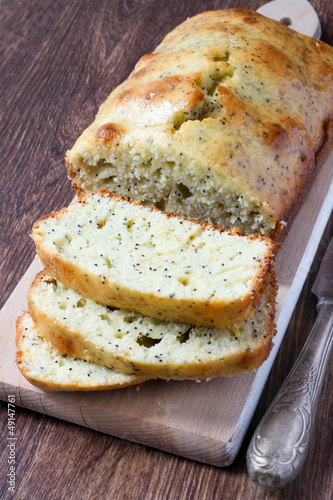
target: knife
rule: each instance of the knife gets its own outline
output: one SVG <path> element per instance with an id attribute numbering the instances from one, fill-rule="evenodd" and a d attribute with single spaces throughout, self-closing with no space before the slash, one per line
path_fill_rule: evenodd
<path id="1" fill-rule="evenodd" d="M 257 428 L 253 436 L 247 452 L 247 466 L 249 475 L 253 482 L 266 489 L 272 490 L 280 488 L 291 482 L 296 478 L 305 462 L 309 447 L 317 405 L 329 359 L 333 348 L 333 237 L 328 247 L 315 282 L 311 291 L 318 297 L 317 312 L 317 317 L 309 336 L 293 368 Z"/>

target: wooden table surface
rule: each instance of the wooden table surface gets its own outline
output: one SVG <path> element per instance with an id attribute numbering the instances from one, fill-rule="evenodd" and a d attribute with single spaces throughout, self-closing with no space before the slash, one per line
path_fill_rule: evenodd
<path id="1" fill-rule="evenodd" d="M 64 153 L 93 118 L 98 106 L 115 86 L 127 76 L 140 56 L 153 50 L 167 32 L 188 17 L 205 10 L 238 7 L 256 9 L 265 2 L 258 0 L 190 0 L 182 1 L 156 0 L 96 1 L 72 0 L 18 1 L 2 0 L 1 7 L 0 109 L 2 114 L 0 126 L 1 170 L 0 186 L 2 219 L 1 242 L 0 304 L 3 305 L 26 270 L 34 255 L 34 249 L 29 235 L 32 223 L 39 217 L 68 203 L 74 197 L 64 163 Z M 316 301 L 310 290 L 324 252 L 333 231 L 333 217 L 331 217 L 296 309 L 240 452 L 234 463 L 225 469 L 199 463 L 150 448 L 132 443 L 20 408 L 15 407 L 16 443 L 16 491 L 12 499 L 86 499 L 99 498 L 122 499 L 233 499 L 330 499 L 333 491 L 333 441 L 332 430 L 333 398 L 329 389 L 333 373 L 331 363 L 319 404 L 312 443 L 305 467 L 295 482 L 280 492 L 266 492 L 253 485 L 247 475 L 245 460 L 246 452 L 252 433 L 297 357 L 306 339 L 315 316 Z M 1 435 L 0 498 L 11 498 L 7 490 L 8 457 L 9 449 L 6 445 L 8 436 L 7 402 L 0 402 L 1 414 L 0 431 Z M 322 24 L 322 40 L 333 45 L 333 35 L 330 25 L 333 15 L 333 3 L 329 0 L 312 0 Z"/>

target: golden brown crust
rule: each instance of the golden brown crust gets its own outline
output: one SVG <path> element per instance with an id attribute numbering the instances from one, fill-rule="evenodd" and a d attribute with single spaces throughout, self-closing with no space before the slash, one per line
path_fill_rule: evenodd
<path id="1" fill-rule="evenodd" d="M 16 349 L 17 347 L 16 362 L 18 367 L 23 376 L 32 384 L 42 389 L 49 391 L 98 391 L 115 389 L 140 384 L 146 380 L 146 378 L 133 376 L 124 377 L 121 382 L 115 378 L 113 382 L 111 371 L 107 381 L 106 378 L 104 382 L 96 382 L 92 376 L 89 383 L 82 380 L 79 377 L 73 380 L 57 380 L 56 376 L 47 374 L 47 366 L 43 367 L 39 373 L 38 367 L 33 365 L 34 354 L 38 357 L 38 352 L 28 352 L 24 341 L 25 335 L 33 334 L 37 341 L 29 348 L 38 350 L 38 339 L 41 335 L 41 333 L 34 324 L 31 324 L 29 313 L 25 311 L 17 320 L 16 325 Z M 72 370 L 77 369 L 73 360 Z M 45 360 L 46 364 L 49 361 L 46 354 Z M 69 353 L 63 353 L 66 355 Z"/>
<path id="2" fill-rule="evenodd" d="M 81 338 L 79 332 L 73 332 L 55 322 L 50 322 L 50 320 L 35 304 L 33 298 L 35 291 L 40 286 L 40 282 L 49 275 L 44 269 L 35 278 L 29 290 L 28 298 L 29 312 L 33 320 L 38 327 L 39 332 L 45 340 L 51 343 L 53 347 L 63 355 L 68 355 L 80 359 L 88 361 L 92 361 L 106 367 L 101 361 L 89 354 L 88 346 Z M 115 357 L 114 359 L 110 360 L 107 365 L 109 368 L 119 370 L 129 375 L 135 375 L 135 371 L 133 371 L 133 367 L 125 365 Z"/>
<path id="3" fill-rule="evenodd" d="M 200 75 L 195 73 L 187 75 L 177 75 L 166 77 L 162 80 L 155 81 L 147 84 L 143 87 L 142 85 L 135 85 L 119 93 L 116 98 L 114 105 L 122 109 L 126 109 L 134 100 L 136 105 L 140 108 L 148 109 L 153 113 L 154 107 L 159 106 L 165 102 L 164 97 L 166 94 L 169 99 L 169 105 L 172 101 L 174 108 L 178 111 L 179 109 L 183 110 L 196 105 L 200 102 L 204 100 L 204 95 L 198 85 L 193 85 L 193 81 L 197 80 Z M 147 72 L 146 68 L 133 74 L 133 79 L 140 80 L 143 72 Z M 181 99 L 178 98 L 182 95 Z"/>
<path id="4" fill-rule="evenodd" d="M 75 188 L 79 193 L 83 188 L 78 169 L 91 156 L 108 162 L 114 152 L 131 148 L 149 159 L 147 151 L 151 150 L 153 156 L 175 157 L 182 152 L 185 168 L 200 179 L 209 167 L 217 185 L 231 182 L 236 192 L 256 201 L 262 211 L 271 215 L 273 227 L 270 237 L 282 241 L 301 203 L 305 193 L 324 157 L 318 150 L 332 148 L 332 134 L 327 133 L 327 125 L 333 117 L 333 50 L 328 45 L 300 34 L 253 11 L 241 9 L 231 9 L 226 11 L 204 12 L 185 22 L 169 33 L 153 54 L 143 56 L 128 79 L 113 92 L 101 107 L 95 121 L 84 133 L 67 156 L 67 166 Z M 95 136 L 103 125 L 110 122 L 126 129 L 115 149 L 98 149 Z M 203 110 L 208 97 L 214 98 L 216 106 L 213 113 Z"/>
<path id="5" fill-rule="evenodd" d="M 124 132 L 122 128 L 115 124 L 111 123 L 106 123 L 108 124 L 105 124 L 99 128 L 96 134 L 97 140 L 104 145 L 107 145 L 120 139 Z"/>
<path id="6" fill-rule="evenodd" d="M 282 243 L 290 228 L 292 223 L 297 215 L 304 199 L 315 179 L 321 167 L 325 162 L 332 149 L 333 143 L 333 120 L 331 119 L 324 124 L 324 136 L 317 149 L 315 152 L 315 159 L 313 163 L 311 171 L 309 172 L 305 183 L 302 189 L 300 190 L 295 198 L 294 204 L 290 208 L 290 212 L 286 215 L 283 223 L 278 223 L 272 236 L 272 240 L 277 244 Z M 276 246 L 276 252 L 280 247 L 281 246 Z"/>
<path id="7" fill-rule="evenodd" d="M 276 281 L 274 271 L 270 276 L 270 281 L 266 291 L 269 308 L 268 317 L 265 327 L 266 331 L 265 336 L 251 347 L 242 348 L 232 354 L 228 354 L 205 361 L 200 361 L 198 352 L 197 360 L 187 360 L 186 364 L 168 363 L 157 363 L 153 366 L 145 361 L 131 355 L 127 357 L 108 353 L 103 349 L 94 350 L 89 341 L 78 332 L 72 331 L 65 327 L 55 320 L 51 320 L 37 307 L 32 299 L 34 287 L 38 288 L 40 280 L 46 275 L 44 271 L 35 278 L 29 294 L 29 303 L 30 313 L 38 326 L 40 332 L 55 348 L 76 358 L 94 362 L 101 365 L 120 370 L 133 374 L 147 378 L 154 378 L 180 380 L 199 380 L 222 376 L 232 376 L 238 373 L 250 371 L 259 367 L 267 358 L 273 345 L 273 338 L 276 332 L 274 319 L 275 315 Z"/>
<path id="8" fill-rule="evenodd" d="M 105 305 L 130 310 L 161 319 L 175 320 L 203 326 L 207 326 L 221 328 L 240 323 L 253 314 L 263 289 L 265 289 L 271 271 L 274 252 L 274 246 L 271 241 L 264 237 L 248 236 L 249 241 L 254 239 L 264 241 L 266 248 L 266 256 L 262 258 L 261 266 L 249 288 L 248 293 L 228 301 L 215 297 L 208 300 L 200 300 L 189 297 L 179 298 L 172 296 L 160 296 L 155 293 L 146 293 L 131 289 L 125 283 L 113 282 L 96 273 L 92 273 L 85 269 L 62 257 L 58 252 L 45 249 L 43 238 L 38 235 L 38 230 L 43 221 L 49 218 L 58 218 L 69 210 L 65 208 L 58 212 L 42 218 L 33 225 L 33 236 L 39 257 L 50 274 L 63 283 L 85 297 Z M 93 196 L 100 196 L 143 208 L 151 212 L 161 212 L 155 207 L 148 207 L 137 201 L 129 201 L 118 195 L 113 194 L 106 190 L 93 193 L 86 193 L 76 204 L 85 204 Z M 166 218 L 175 218 L 182 221 L 186 220 L 205 229 L 226 233 L 238 237 L 242 237 L 238 229 L 227 230 L 192 219 L 187 219 L 172 213 L 165 213 Z"/>

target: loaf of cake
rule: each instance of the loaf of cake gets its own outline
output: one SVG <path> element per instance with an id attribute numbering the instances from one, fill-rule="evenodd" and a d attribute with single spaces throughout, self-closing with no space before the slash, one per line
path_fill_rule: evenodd
<path id="1" fill-rule="evenodd" d="M 46 340 L 41 336 L 29 313 L 25 312 L 17 321 L 17 331 L 16 338 L 17 354 L 16 359 L 18 367 L 25 378 L 30 382 L 38 387 L 46 390 L 59 391 L 86 391 L 107 390 L 119 388 L 142 383 L 145 379 L 144 378 L 125 374 L 119 371 L 104 367 L 91 362 L 84 361 L 67 355 L 62 355 Z"/>
<path id="2" fill-rule="evenodd" d="M 275 296 L 275 284 L 273 279 L 261 301 L 260 305 L 253 316 L 236 327 L 220 329 L 194 326 L 189 324 L 159 320 L 133 312 L 110 308 L 83 297 L 42 271 L 36 278 L 29 291 L 29 309 L 41 335 L 61 353 L 106 366 L 113 370 L 121 370 L 129 376 L 180 380 L 187 379 L 199 380 L 220 376 L 228 376 L 258 368 L 268 356 L 272 346 L 272 338 L 275 333 L 274 318 Z"/>
<path id="3" fill-rule="evenodd" d="M 237 226 L 246 234 L 260 234 L 282 241 L 313 177 L 332 145 L 333 85 L 333 48 L 319 41 L 302 35 L 284 25 L 248 10 L 232 9 L 223 11 L 204 12 L 186 21 L 169 33 L 153 53 L 142 57 L 127 80 L 113 91 L 100 108 L 95 120 L 84 132 L 67 155 L 69 175 L 78 194 L 103 188 L 163 209 L 228 228 Z"/>
<path id="4" fill-rule="evenodd" d="M 221 328 L 240 323 L 253 314 L 269 282 L 273 263 L 273 244 L 268 238 L 241 235 L 236 231 L 227 231 L 207 224 L 166 213 L 137 202 L 131 202 L 106 190 L 87 194 L 81 200 L 58 212 L 42 218 L 33 225 L 33 236 L 39 256 L 50 274 L 85 297 L 109 306 L 135 311 L 157 318 L 187 322 L 193 324 Z"/>

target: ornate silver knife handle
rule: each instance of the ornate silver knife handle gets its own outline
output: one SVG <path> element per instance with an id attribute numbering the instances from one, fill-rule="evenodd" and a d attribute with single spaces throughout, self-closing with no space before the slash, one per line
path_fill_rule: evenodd
<path id="1" fill-rule="evenodd" d="M 296 478 L 304 464 L 308 452 L 317 405 L 333 344 L 333 301 L 321 299 L 317 307 L 318 315 L 310 334 L 292 370 L 258 426 L 253 436 L 247 452 L 247 464 L 248 472 L 253 482 L 264 488 L 272 490 L 280 488 L 291 482 Z"/>

